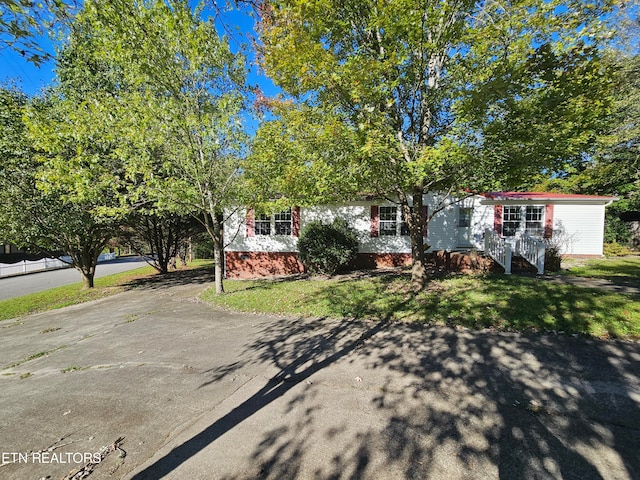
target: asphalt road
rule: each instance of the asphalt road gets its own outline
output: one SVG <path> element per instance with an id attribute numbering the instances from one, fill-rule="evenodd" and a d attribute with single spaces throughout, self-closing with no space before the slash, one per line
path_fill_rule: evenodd
<path id="1" fill-rule="evenodd" d="M 3 480 L 47 478 L 58 479 L 79 468 L 93 480 L 166 480 L 331 479 L 523 480 L 527 479 L 632 480 L 640 477 L 640 343 L 600 341 L 577 336 L 508 333 L 366 321 L 291 318 L 235 313 L 214 309 L 197 297 L 210 284 L 211 274 L 187 270 L 140 283 L 137 288 L 104 299 L 0 323 L 0 476 Z"/>
<path id="2" fill-rule="evenodd" d="M 18 276 L 0 278 L 0 300 L 3 300 L 28 294 L 47 290 L 56 287 L 81 282 L 82 280 L 81 274 L 75 269 L 71 268 L 54 270 Z M 126 271 L 147 265 L 145 261 L 139 257 L 125 257 L 110 261 L 99 263 L 96 270 L 96 278 Z"/>

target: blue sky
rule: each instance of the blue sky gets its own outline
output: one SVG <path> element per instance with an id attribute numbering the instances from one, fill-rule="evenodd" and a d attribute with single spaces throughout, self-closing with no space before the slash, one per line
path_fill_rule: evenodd
<path id="1" fill-rule="evenodd" d="M 8 48 L 2 48 L 0 52 L 0 85 L 14 84 L 28 95 L 36 95 L 43 87 L 52 83 L 55 75 L 54 69 L 55 65 L 54 61 L 48 61 L 37 67 L 13 50 Z M 225 12 L 216 21 L 219 31 L 227 35 L 232 49 L 237 50 L 243 45 L 250 46 L 250 37 L 255 37 L 253 18 L 246 12 L 236 11 Z M 249 56 L 250 70 L 248 79 L 249 85 L 258 85 L 268 97 L 280 92 L 267 77 L 260 74 L 253 58 Z M 46 52 L 54 55 L 54 48 L 47 36 L 38 37 L 38 45 Z M 207 15 L 215 13 L 210 10 L 203 12 Z"/>

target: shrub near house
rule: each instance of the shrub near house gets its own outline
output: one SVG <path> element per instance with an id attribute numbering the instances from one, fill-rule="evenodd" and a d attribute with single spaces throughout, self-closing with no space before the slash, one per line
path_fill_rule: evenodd
<path id="1" fill-rule="evenodd" d="M 311 272 L 333 275 L 357 257 L 359 243 L 356 232 L 350 228 L 344 219 L 335 219 L 331 224 L 324 224 L 318 221 L 310 222 L 302 231 L 298 243 L 299 257 L 305 267 Z"/>

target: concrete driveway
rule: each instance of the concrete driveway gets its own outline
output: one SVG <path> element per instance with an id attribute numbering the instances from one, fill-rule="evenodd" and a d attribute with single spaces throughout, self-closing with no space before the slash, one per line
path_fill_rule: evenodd
<path id="1" fill-rule="evenodd" d="M 640 347 L 637 343 L 595 341 L 583 338 L 527 335 L 319 319 L 307 320 L 231 313 L 214 309 L 196 299 L 210 279 L 197 272 L 181 272 L 164 281 L 155 281 L 110 298 L 0 324 L 0 454 L 2 479 L 58 479 L 79 468 L 92 479 L 289 479 L 368 478 L 491 479 L 640 479 Z M 99 464 L 93 456 L 103 448 Z"/>

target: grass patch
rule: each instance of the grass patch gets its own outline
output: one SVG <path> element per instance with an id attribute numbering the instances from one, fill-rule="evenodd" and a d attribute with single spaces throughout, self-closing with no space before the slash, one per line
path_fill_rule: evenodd
<path id="1" fill-rule="evenodd" d="M 640 287 L 640 255 L 598 259 L 593 259 L 572 264 L 570 262 L 566 274 L 583 277 L 602 278 L 615 282 Z"/>
<path id="2" fill-rule="evenodd" d="M 40 334 L 44 334 L 54 332 L 62 329 L 60 328 L 62 327 L 53 327 L 45 329 L 41 331 L 40 330 Z"/>
<path id="3" fill-rule="evenodd" d="M 570 285 L 558 285 L 530 278 L 511 276 L 458 276 L 434 280 L 422 291 L 415 293 L 411 290 L 409 276 L 404 273 L 358 278 L 344 277 L 329 279 L 225 281 L 225 295 L 217 296 L 211 288 L 202 294 L 202 299 L 220 307 L 241 311 L 312 317 L 349 318 L 417 322 L 425 324 L 460 326 L 477 329 L 490 328 L 507 331 L 539 332 L 550 331 L 585 334 L 601 337 L 640 338 L 640 302 L 628 296 L 577 287 Z"/>
<path id="4" fill-rule="evenodd" d="M 25 363 L 47 355 L 61 349 L 66 348 L 66 345 L 63 345 L 48 351 L 44 351 L 33 354 L 21 360 L 7 366 L 2 369 L 13 368 L 17 366 L 21 365 Z"/>
<path id="5" fill-rule="evenodd" d="M 33 373 L 27 372 L 22 374 L 21 374 L 19 378 L 21 379 L 25 379 L 33 375 L 31 374 Z"/>
<path id="6" fill-rule="evenodd" d="M 152 266 L 147 266 L 95 279 L 94 288 L 82 290 L 82 282 L 54 288 L 49 290 L 0 301 L 0 321 L 19 317 L 31 314 L 60 308 L 106 297 L 127 290 L 134 282 L 154 276 L 157 272 Z M 212 265 L 210 260 L 196 260 L 189 265 L 188 269 L 201 268 L 208 268 Z"/>
<path id="7" fill-rule="evenodd" d="M 94 288 L 90 289 L 82 289 L 81 282 L 54 288 L 46 291 L 34 293 L 6 300 L 0 301 L 0 321 L 43 311 L 56 309 L 89 301 L 94 300 L 118 293 L 124 290 L 127 283 L 154 274 L 155 270 L 150 265 L 136 269 L 95 279 Z"/>
<path id="8" fill-rule="evenodd" d="M 61 373 L 67 373 L 76 371 L 80 371 L 85 370 L 90 368 L 90 367 L 70 366 L 66 368 L 61 370 Z"/>

